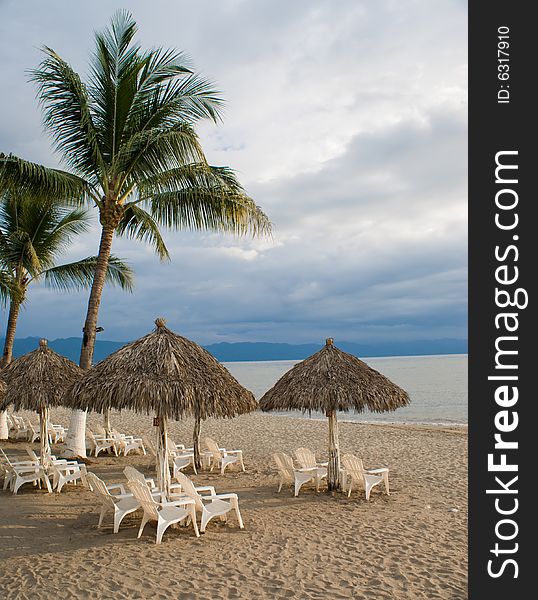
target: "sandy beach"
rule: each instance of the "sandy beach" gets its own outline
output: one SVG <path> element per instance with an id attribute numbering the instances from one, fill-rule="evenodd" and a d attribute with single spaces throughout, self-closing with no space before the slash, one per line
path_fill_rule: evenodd
<path id="1" fill-rule="evenodd" d="M 16 496 L 0 491 L 0 595 L 5 599 L 76 598 L 107 598 L 254 599 L 307 598 L 328 600 L 344 598 L 405 600 L 464 599 L 467 595 L 467 429 L 429 426 L 340 424 L 341 452 L 351 452 L 363 458 L 366 467 L 390 467 L 391 496 L 386 496 L 378 485 L 367 504 L 362 491 L 348 498 L 340 493 L 332 495 L 305 485 L 296 499 L 287 487 L 278 495 L 276 473 L 270 454 L 279 449 L 291 454 L 299 446 L 311 447 L 320 459 L 326 458 L 327 424 L 321 421 L 255 414 L 228 420 L 210 420 L 202 424 L 202 435 L 214 437 L 222 446 L 244 450 L 246 472 L 228 471 L 224 476 L 205 472 L 192 477 L 195 482 L 215 485 L 217 492 L 238 492 L 245 529 L 240 531 L 233 517 L 226 523 L 212 521 L 205 534 L 196 540 L 191 528 L 168 529 L 160 546 L 155 546 L 155 528 L 149 525 L 140 540 L 135 539 L 140 519 L 139 511 L 126 517 L 117 536 L 112 533 L 112 516 L 97 530 L 98 510 L 94 494 L 79 485 L 51 495 L 25 484 Z M 89 459 L 87 467 L 108 482 L 123 481 L 123 466 L 131 464 L 148 474 L 154 473 L 152 456 L 131 455 L 119 458 L 104 456 Z M 113 426 L 125 433 L 153 436 L 152 417 L 125 412 L 112 414 Z M 173 440 L 191 446 L 192 420 L 170 424 L 170 435 Z M 14 453 L 24 454 L 23 443 L 1 442 L 2 447 Z M 68 412 L 54 409 L 51 420 L 68 425 Z M 102 424 L 100 415 L 88 415 L 89 428 Z"/>

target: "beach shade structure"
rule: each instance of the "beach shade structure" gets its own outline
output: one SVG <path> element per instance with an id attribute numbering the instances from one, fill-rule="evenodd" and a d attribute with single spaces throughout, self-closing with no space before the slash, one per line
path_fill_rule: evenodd
<path id="1" fill-rule="evenodd" d="M 43 466 L 47 466 L 48 458 L 51 454 L 50 449 L 48 430 L 48 408 L 62 405 L 61 401 L 64 391 L 71 385 L 85 372 L 71 361 L 55 352 L 47 346 L 47 340 L 41 339 L 37 349 L 18 358 L 0 371 L 0 380 L 5 383 L 6 387 L 5 393 L 0 394 L 0 410 L 5 410 L 11 405 L 17 410 L 25 409 L 38 412 L 40 420 L 40 459 Z"/>
<path id="2" fill-rule="evenodd" d="M 303 412 L 322 412 L 328 417 L 329 429 L 329 456 L 327 481 L 329 490 L 339 489 L 340 457 L 338 435 L 337 412 L 353 410 L 359 412 L 367 410 L 377 413 L 391 411 L 409 404 L 409 397 L 407 393 L 384 376 L 356 357 L 342 351 L 335 346 L 332 338 L 328 338 L 324 347 L 319 351 L 296 365 L 282 376 L 273 387 L 264 394 L 259 403 L 259 407 L 264 411 L 278 411 L 299 410 Z"/>
<path id="3" fill-rule="evenodd" d="M 195 343 L 174 333 L 165 326 L 165 320 L 160 318 L 155 321 L 156 327 L 153 332 L 121 348 L 86 372 L 83 377 L 70 387 L 63 399 L 64 404 L 77 409 L 103 412 L 109 408 L 118 410 L 127 409 L 155 415 L 154 424 L 158 429 L 157 442 L 157 475 L 159 488 L 168 495 L 170 487 L 170 473 L 168 463 L 168 447 L 167 424 L 169 419 L 177 420 L 186 416 L 195 417 L 194 442 L 195 460 L 200 461 L 199 441 L 200 421 L 209 417 L 232 417 L 257 409 L 257 403 L 252 393 L 244 388 L 210 353 Z"/>

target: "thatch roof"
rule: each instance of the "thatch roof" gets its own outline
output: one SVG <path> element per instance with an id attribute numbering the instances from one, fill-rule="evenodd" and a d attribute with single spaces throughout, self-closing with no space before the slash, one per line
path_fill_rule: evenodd
<path id="1" fill-rule="evenodd" d="M 260 400 L 260 408 L 265 411 L 286 410 L 317 411 L 325 413 L 332 410 L 343 411 L 354 410 L 360 413 L 366 409 L 375 412 L 391 411 L 407 405 L 410 401 L 407 393 L 384 376 L 354 356 L 340 350 L 333 345 L 333 340 L 329 337 L 324 348 L 296 365 L 282 376 L 277 382 Z"/>
<path id="2" fill-rule="evenodd" d="M 257 409 L 257 403 L 252 393 L 244 388 L 210 353 L 195 343 L 170 331 L 165 325 L 164 319 L 156 319 L 156 328 L 153 332 L 119 349 L 91 369 L 65 393 L 63 404 L 72 408 L 87 409 L 102 412 L 108 408 L 119 410 L 130 409 L 148 414 L 155 414 L 175 419 L 185 416 L 198 416 L 203 419 L 210 417 L 231 417 Z"/>
<path id="3" fill-rule="evenodd" d="M 76 364 L 47 347 L 47 340 L 41 340 L 37 349 L 18 358 L 0 371 L 0 380 L 6 384 L 6 391 L 0 401 L 0 410 L 5 410 L 8 406 L 13 405 L 15 410 L 25 409 L 38 411 L 43 407 L 59 406 L 64 390 L 80 377 L 84 372 Z"/>
<path id="4" fill-rule="evenodd" d="M 6 385 L 0 378 L 0 399 L 2 395 L 6 390 Z"/>

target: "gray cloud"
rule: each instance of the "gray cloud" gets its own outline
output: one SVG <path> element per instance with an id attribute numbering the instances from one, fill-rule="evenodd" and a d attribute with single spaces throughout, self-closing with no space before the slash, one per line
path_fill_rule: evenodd
<path id="1" fill-rule="evenodd" d="M 460 2 L 326 2 L 310 1 L 262 3 L 230 0 L 218 3 L 130 2 L 144 44 L 184 47 L 200 67 L 224 89 L 228 104 L 224 125 L 201 127 L 202 139 L 211 162 L 236 167 L 254 199 L 266 210 L 275 226 L 274 240 L 249 240 L 211 234 L 166 233 L 173 262 L 160 265 L 150 249 L 125 240 L 115 240 L 115 253 L 130 260 L 137 272 L 137 290 L 132 296 L 112 289 L 105 292 L 100 319 L 107 339 L 131 339 L 150 330 L 155 315 L 164 314 L 173 328 L 201 342 L 250 340 L 303 342 L 318 341 L 329 335 L 352 341 L 464 338 L 466 331 L 466 11 Z M 0 99 L 0 148 L 53 165 L 55 160 L 41 131 L 32 88 L 25 83 L 24 70 L 39 61 L 38 44 L 48 43 L 83 70 L 94 30 L 105 25 L 116 3 L 96 2 L 86 5 L 55 1 L 45 5 L 36 2 L 0 4 L 0 46 L 9 59 L 1 81 L 9 93 Z M 87 299 L 85 292 L 67 296 L 36 287 L 20 322 L 19 335 L 79 336 Z M 96 252 L 96 230 L 76 243 L 68 255 L 76 258 Z"/>

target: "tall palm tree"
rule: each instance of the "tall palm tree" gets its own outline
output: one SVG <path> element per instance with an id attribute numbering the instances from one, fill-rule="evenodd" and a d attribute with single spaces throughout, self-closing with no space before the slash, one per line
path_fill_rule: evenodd
<path id="1" fill-rule="evenodd" d="M 215 167 L 208 164 L 194 129 L 195 123 L 206 118 L 218 122 L 223 102 L 210 82 L 193 72 L 184 53 L 160 48 L 145 51 L 133 40 L 138 27 L 128 12 L 118 11 L 106 31 L 96 34 L 96 46 L 91 58 L 91 69 L 86 83 L 54 50 L 44 47 L 44 60 L 32 74 L 44 112 L 44 123 L 69 171 L 52 169 L 11 156 L 0 156 L 0 188 L 20 186 L 35 193 L 51 192 L 73 203 L 90 202 L 98 208 L 101 227 L 99 252 L 85 320 L 80 366 L 86 369 L 91 366 L 100 301 L 114 234 L 127 236 L 152 244 L 161 260 L 169 257 L 159 226 L 258 235 L 270 232 L 270 224 L 265 214 L 247 195 L 232 171 L 226 167 Z M 85 456 L 84 431 L 86 417 L 78 412 L 71 420 L 69 444 L 74 453 Z"/>
<path id="2" fill-rule="evenodd" d="M 47 286 L 63 290 L 90 287 L 97 262 L 97 257 L 90 257 L 74 262 L 57 265 L 58 259 L 67 248 L 74 237 L 88 230 L 89 220 L 87 212 L 81 209 L 72 209 L 50 200 L 37 199 L 11 194 L 7 194 L 0 198 L 0 286 L 3 303 L 10 303 L 2 358 L 0 360 L 0 367 L 8 365 L 12 359 L 16 329 L 21 306 L 25 303 L 29 286 L 36 281 L 43 281 Z M 107 282 L 118 285 L 124 289 L 131 290 L 133 282 L 132 269 L 112 255 L 106 274 Z M 0 439 L 5 439 L 7 435 L 5 413 L 0 414 Z"/>

